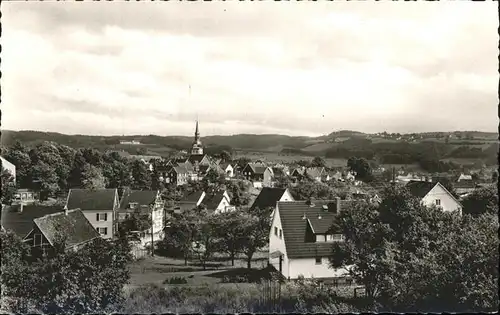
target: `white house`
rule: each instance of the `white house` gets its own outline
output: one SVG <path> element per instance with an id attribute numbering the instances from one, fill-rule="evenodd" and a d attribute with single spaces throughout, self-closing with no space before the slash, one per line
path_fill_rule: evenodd
<path id="1" fill-rule="evenodd" d="M 427 181 L 411 181 L 404 186 L 409 190 L 409 192 L 413 195 L 421 200 L 424 205 L 429 206 L 436 206 L 447 212 L 458 211 L 460 215 L 462 212 L 462 205 L 440 182 L 434 183 Z"/>
<path id="2" fill-rule="evenodd" d="M 16 166 L 10 162 L 8 161 L 4 158 L 0 156 L 0 158 L 2 165 L 2 170 L 4 169 L 8 171 L 13 177 L 15 183 L 16 175 Z"/>
<path id="3" fill-rule="evenodd" d="M 180 212 L 181 211 L 182 212 L 193 209 L 199 206 L 203 200 L 206 194 L 204 191 L 195 191 L 195 192 L 185 195 L 178 203 Z"/>
<path id="4" fill-rule="evenodd" d="M 274 211 L 269 239 L 269 262 L 288 279 L 297 279 L 301 275 L 305 278 L 333 278 L 344 277 L 348 274 L 345 268 L 333 269 L 329 264 L 333 242 L 342 242 L 345 238 L 331 226 L 337 213 L 355 201 L 342 201 L 338 199 L 334 201 L 315 201 L 311 203 L 299 201 L 278 202 Z"/>
<path id="5" fill-rule="evenodd" d="M 462 173 L 463 174 L 460 174 L 459 178 L 458 176 L 457 182 L 460 182 L 464 180 L 472 180 L 472 176 L 470 175 L 466 175 Z"/>
<path id="6" fill-rule="evenodd" d="M 203 205 L 210 211 L 217 213 L 232 211 L 236 208 L 230 204 L 230 198 L 226 191 L 222 191 L 208 192 L 200 191 L 194 192 L 185 196 L 179 203 L 179 209 L 177 210 L 183 211 L 190 210 L 199 206 Z"/>
<path id="7" fill-rule="evenodd" d="M 233 178 L 234 176 L 234 169 L 232 165 L 228 163 L 221 163 L 223 164 L 219 164 L 219 166 L 226 176 L 226 178 Z"/>
<path id="8" fill-rule="evenodd" d="M 118 222 L 128 218 L 126 217 L 135 213 L 148 215 L 149 218 L 152 224 L 152 228 L 142 232 L 141 238 L 143 243 L 147 244 L 152 242 L 156 242 L 164 238 L 164 204 L 159 191 L 151 190 L 134 190 L 126 189 L 123 194 L 118 211 Z"/>

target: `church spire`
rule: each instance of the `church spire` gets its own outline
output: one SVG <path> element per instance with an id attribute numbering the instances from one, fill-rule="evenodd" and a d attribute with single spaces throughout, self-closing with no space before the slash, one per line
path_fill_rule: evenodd
<path id="1" fill-rule="evenodd" d="M 200 137 L 199 129 L 199 125 L 198 120 L 196 120 L 196 124 L 195 133 L 193 144 L 191 151 L 191 154 L 194 155 L 202 155 L 203 153 L 203 149 Z"/>

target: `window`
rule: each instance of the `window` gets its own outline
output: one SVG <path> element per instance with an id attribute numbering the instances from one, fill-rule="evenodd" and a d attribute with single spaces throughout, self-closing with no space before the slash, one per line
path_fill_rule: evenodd
<path id="1" fill-rule="evenodd" d="M 280 229 L 279 232 L 279 238 L 282 239 L 282 229 Z"/>
<path id="2" fill-rule="evenodd" d="M 106 227 L 104 228 L 97 228 L 97 232 L 101 235 L 107 235 L 107 229 Z"/>
<path id="3" fill-rule="evenodd" d="M 42 234 L 34 234 L 34 246 L 41 246 L 43 241 L 43 239 Z"/>
<path id="4" fill-rule="evenodd" d="M 439 206 L 441 205 L 441 200 L 440 199 L 436 199 L 435 202 L 436 205 Z"/>
<path id="5" fill-rule="evenodd" d="M 274 233 L 277 237 L 278 235 L 278 228 L 276 227 L 274 227 Z"/>
<path id="6" fill-rule="evenodd" d="M 326 240 L 326 235 L 322 234 L 316 234 L 316 242 L 325 242 Z"/>
<path id="7" fill-rule="evenodd" d="M 315 261 L 316 265 L 322 264 L 322 257 L 316 257 Z"/>
<path id="8" fill-rule="evenodd" d="M 138 205 L 138 203 L 134 202 L 130 203 L 129 204 L 129 208 L 132 209 L 136 209 Z"/>
<path id="9" fill-rule="evenodd" d="M 96 216 L 96 221 L 107 221 L 107 213 L 97 213 Z"/>

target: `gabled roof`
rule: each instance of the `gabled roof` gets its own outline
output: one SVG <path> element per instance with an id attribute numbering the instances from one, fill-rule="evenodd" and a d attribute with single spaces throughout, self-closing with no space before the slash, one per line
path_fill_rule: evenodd
<path id="1" fill-rule="evenodd" d="M 405 186 L 413 196 L 420 198 L 421 198 L 425 197 L 436 184 L 437 183 L 433 183 L 426 181 L 409 181 Z"/>
<path id="2" fill-rule="evenodd" d="M 127 189 L 124 193 L 120 203 L 120 209 L 127 209 L 130 203 L 136 203 L 140 206 L 148 206 L 154 203 L 156 200 L 159 192 L 152 190 L 133 190 Z"/>
<path id="3" fill-rule="evenodd" d="M 80 209 L 73 210 L 69 210 L 66 215 L 65 212 L 61 212 L 44 216 L 33 220 L 34 223 L 52 246 L 56 242 L 59 235 L 66 238 L 66 246 L 70 247 L 84 243 L 99 237 L 99 234 L 86 218 Z"/>
<path id="4" fill-rule="evenodd" d="M 306 172 L 310 177 L 315 178 L 320 177 L 322 176 L 324 172 L 324 168 L 322 167 L 314 167 L 312 168 L 308 168 L 306 171 Z"/>
<path id="5" fill-rule="evenodd" d="M 270 207 L 274 208 L 276 207 L 276 203 L 280 200 L 287 189 L 285 188 L 278 188 L 264 187 L 262 189 L 250 208 L 252 210 L 256 208 L 263 209 Z"/>
<path id="6" fill-rule="evenodd" d="M 219 205 L 225 197 L 224 196 L 225 191 L 217 191 L 215 192 L 206 194 L 201 203 L 205 205 L 208 210 L 215 210 Z"/>
<path id="7" fill-rule="evenodd" d="M 185 166 L 173 166 L 170 171 L 173 171 L 178 174 L 188 174 L 189 172 Z"/>
<path id="8" fill-rule="evenodd" d="M 264 174 L 264 173 L 267 168 L 267 166 L 263 164 L 259 163 L 248 163 L 247 166 L 249 166 L 252 170 L 254 174 L 260 174 L 258 175 Z"/>
<path id="9" fill-rule="evenodd" d="M 471 179 L 463 179 L 456 183 L 454 183 L 454 187 L 457 188 L 476 188 L 477 185 L 475 181 Z"/>
<path id="10" fill-rule="evenodd" d="M 229 163 L 225 162 L 227 163 L 222 163 L 218 164 L 221 169 L 225 171 L 228 167 L 233 167 L 231 163 Z"/>
<path id="11" fill-rule="evenodd" d="M 285 202 L 278 202 L 278 210 L 282 226 L 287 255 L 291 259 L 304 258 L 312 258 L 318 256 L 330 256 L 332 251 L 332 242 L 312 242 L 308 241 L 308 227 L 312 227 L 315 233 L 326 233 L 334 221 L 336 215 L 333 211 L 329 212 L 328 210 L 336 209 L 336 204 L 337 200 L 323 200 L 319 201 L 314 201 L 312 206 L 303 201 Z M 352 206 L 355 202 L 347 202 L 341 199 L 340 203 L 341 209 L 346 209 Z M 323 209 L 324 204 L 329 209 Z M 318 219 L 318 215 L 321 215 L 321 219 Z M 305 213 L 306 218 L 303 217 Z"/>
<path id="12" fill-rule="evenodd" d="M 113 210 L 115 201 L 118 197 L 118 193 L 116 189 L 98 189 L 94 190 L 88 189 L 70 189 L 66 205 L 68 209 L 81 209 L 82 211 L 89 210 Z"/>
<path id="13" fill-rule="evenodd" d="M 10 230 L 20 237 L 23 238 L 32 230 L 33 226 L 33 220 L 40 217 L 51 214 L 63 211 L 63 207 L 59 206 L 49 206 L 29 205 L 25 205 L 22 212 L 17 211 L 18 207 L 16 206 L 9 207 L 3 210 L 1 214 L 1 224 L 6 230 Z"/>
<path id="14" fill-rule="evenodd" d="M 199 201 L 202 196 L 204 192 L 202 191 L 196 191 L 194 192 L 193 192 L 184 196 L 180 201 L 180 202 L 184 202 L 195 203 Z"/>
<path id="15" fill-rule="evenodd" d="M 191 155 L 188 157 L 188 161 L 193 164 L 197 163 L 201 163 L 202 160 L 206 157 L 208 158 L 206 154 L 202 154 L 204 155 Z"/>
<path id="16" fill-rule="evenodd" d="M 15 168 L 15 165 L 9 161 L 4 158 L 5 157 L 0 156 L 1 164 L 2 162 L 2 167 L 7 169 L 8 168 Z"/>

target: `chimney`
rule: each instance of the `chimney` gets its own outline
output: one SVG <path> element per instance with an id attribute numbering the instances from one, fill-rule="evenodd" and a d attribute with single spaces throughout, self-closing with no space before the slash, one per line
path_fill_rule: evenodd
<path id="1" fill-rule="evenodd" d="M 341 199 L 340 197 L 336 197 L 336 212 L 339 213 L 340 213 L 341 209 Z"/>
<path id="2" fill-rule="evenodd" d="M 319 215 L 318 213 L 318 219 L 321 219 L 322 218 L 320 213 Z"/>
<path id="3" fill-rule="evenodd" d="M 66 205 L 64 208 L 64 213 L 67 217 L 68 213 L 68 208 Z"/>
<path id="4" fill-rule="evenodd" d="M 303 220 L 307 219 L 305 212 L 302 217 L 302 221 Z"/>

